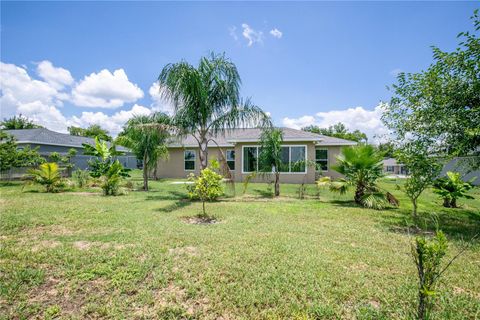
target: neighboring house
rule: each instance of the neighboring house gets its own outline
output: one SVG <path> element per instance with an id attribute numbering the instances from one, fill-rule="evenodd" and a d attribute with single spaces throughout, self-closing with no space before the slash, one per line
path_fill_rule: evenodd
<path id="1" fill-rule="evenodd" d="M 388 175 L 407 175 L 408 173 L 407 169 L 406 168 L 403 164 L 397 162 L 396 159 L 393 158 L 383 159 L 383 166 L 384 172 Z"/>
<path id="2" fill-rule="evenodd" d="M 93 157 L 91 156 L 83 154 L 83 143 L 94 145 L 95 141 L 93 138 L 77 136 L 55 132 L 44 128 L 38 128 L 36 129 L 8 130 L 3 130 L 8 134 L 12 135 L 16 138 L 16 142 L 19 148 L 29 145 L 32 149 L 38 147 L 39 154 L 48 160 L 48 156 L 53 152 L 56 152 L 62 155 L 66 155 L 70 149 L 77 149 L 77 155 L 72 159 L 72 163 L 76 166 L 74 168 L 85 169 L 88 167 L 87 161 Z M 129 150 L 118 145 L 116 150 L 125 152 L 125 155 L 116 157 L 124 166 L 130 169 L 137 168 L 137 159 Z"/>
<path id="3" fill-rule="evenodd" d="M 312 165 L 305 168 L 295 168 L 290 164 L 300 161 L 309 160 L 317 163 L 322 169 L 321 174 L 335 178 L 341 176 L 330 168 L 334 165 L 342 147 L 356 145 L 356 142 L 346 140 L 288 128 L 281 128 L 283 132 L 283 150 L 284 160 L 288 165 L 288 172 L 280 173 L 280 181 L 284 183 L 314 183 L 320 174 Z M 261 129 L 239 129 L 229 130 L 223 135 L 215 137 L 208 143 L 208 160 L 219 158 L 218 151 L 222 151 L 235 181 L 242 181 L 245 177 L 258 170 L 258 159 Z M 157 178 L 185 178 L 191 173 L 199 174 L 200 168 L 198 144 L 194 137 L 189 136 L 180 141 L 176 141 L 169 144 L 169 158 L 165 160 L 160 160 L 157 167 Z M 264 179 L 259 174 L 257 180 Z"/>

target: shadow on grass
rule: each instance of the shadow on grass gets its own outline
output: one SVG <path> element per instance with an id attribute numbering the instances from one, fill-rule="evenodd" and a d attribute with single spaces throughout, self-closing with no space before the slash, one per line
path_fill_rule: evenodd
<path id="1" fill-rule="evenodd" d="M 162 212 L 165 213 L 169 213 L 183 208 L 191 205 L 192 203 L 192 201 L 186 199 L 182 199 L 177 201 L 176 201 L 168 206 L 156 209 L 156 211 Z"/>
<path id="2" fill-rule="evenodd" d="M 389 228 L 392 232 L 416 234 L 421 233 L 433 233 L 438 228 L 444 232 L 449 238 L 457 240 L 468 240 L 480 232 L 480 212 L 476 212 L 471 210 L 461 209 L 450 209 L 437 212 L 431 214 L 423 212 L 419 213 L 419 217 L 415 220 L 409 211 L 400 211 L 395 215 L 382 215 L 382 224 Z M 474 242 L 480 242 L 478 239 Z"/>
<path id="3" fill-rule="evenodd" d="M 260 189 L 255 189 L 252 191 L 256 194 L 260 195 L 261 197 L 268 198 L 273 198 L 274 195 L 272 191 Z"/>
<path id="4" fill-rule="evenodd" d="M 153 193 L 149 191 L 149 193 L 145 199 L 146 200 L 152 200 L 156 201 L 167 200 L 184 200 L 188 199 L 186 193 L 178 191 L 165 191 L 161 194 L 150 194 Z M 160 191 L 156 190 L 155 193 L 159 192 Z"/>

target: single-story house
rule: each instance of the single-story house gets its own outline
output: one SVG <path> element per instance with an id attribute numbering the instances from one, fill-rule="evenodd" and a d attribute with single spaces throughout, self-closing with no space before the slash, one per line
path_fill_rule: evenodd
<path id="1" fill-rule="evenodd" d="M 320 174 L 313 166 L 304 166 L 300 168 L 291 165 L 295 162 L 309 160 L 318 164 L 321 168 L 321 174 L 335 178 L 341 176 L 330 168 L 335 164 L 342 147 L 356 145 L 356 142 L 289 128 L 280 128 L 283 132 L 283 147 L 282 152 L 286 169 L 280 175 L 280 182 L 285 183 L 314 183 Z M 260 143 L 261 129 L 255 128 L 227 130 L 224 134 L 212 138 L 217 143 L 209 142 L 208 147 L 208 159 L 219 159 L 218 152 L 222 152 L 230 169 L 234 180 L 240 183 L 247 176 L 258 170 L 258 159 Z M 190 173 L 199 174 L 200 168 L 198 143 L 193 136 L 187 137 L 173 141 L 168 145 L 169 155 L 168 160 L 159 160 L 156 172 L 158 178 L 186 178 Z M 255 180 L 264 179 L 264 177 L 257 175 Z"/>
<path id="2" fill-rule="evenodd" d="M 389 175 L 407 175 L 408 173 L 407 169 L 406 168 L 403 164 L 397 162 L 397 160 L 393 158 L 383 159 L 383 168 L 385 173 Z"/>
<path id="3" fill-rule="evenodd" d="M 95 145 L 95 139 L 88 137 L 75 136 L 49 130 L 45 128 L 38 128 L 36 129 L 8 130 L 3 131 L 15 137 L 19 149 L 28 145 L 33 149 L 38 147 L 39 154 L 48 160 L 48 156 L 53 152 L 57 152 L 61 155 L 66 155 L 70 149 L 74 148 L 77 152 L 76 156 L 71 159 L 72 163 L 76 166 L 73 168 L 86 169 L 88 165 L 87 161 L 93 157 L 91 156 L 83 154 L 83 143 L 93 145 Z M 117 158 L 122 164 L 124 167 L 133 169 L 137 167 L 137 159 L 129 150 L 121 146 L 117 146 L 117 150 L 125 153 L 125 155 L 119 156 Z"/>

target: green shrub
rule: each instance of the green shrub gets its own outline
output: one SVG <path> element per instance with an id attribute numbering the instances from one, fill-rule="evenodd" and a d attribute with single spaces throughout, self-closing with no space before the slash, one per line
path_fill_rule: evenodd
<path id="1" fill-rule="evenodd" d="M 29 178 L 31 183 L 43 185 L 46 189 L 46 192 L 56 192 L 63 187 L 63 183 L 58 165 L 55 163 L 42 163 L 38 169 L 32 169 L 28 170 L 27 178 Z"/>
<path id="2" fill-rule="evenodd" d="M 117 195 L 119 190 L 120 182 L 122 178 L 122 172 L 124 169 L 120 162 L 116 159 L 110 166 L 106 172 L 102 175 L 101 180 L 101 187 L 103 191 L 104 195 Z"/>
<path id="3" fill-rule="evenodd" d="M 206 201 L 214 201 L 223 194 L 223 189 L 221 183 L 223 177 L 210 168 L 206 168 L 201 171 L 200 176 L 195 176 L 194 174 L 190 174 L 188 180 L 194 183 L 187 185 L 188 196 L 192 199 L 197 199 L 202 201 L 203 211 L 203 215 L 205 215 L 206 217 L 205 204 Z"/>
<path id="4" fill-rule="evenodd" d="M 85 187 L 88 183 L 90 176 L 89 171 L 87 170 L 76 169 L 72 174 L 72 178 L 77 186 L 80 188 L 81 188 Z"/>
<path id="5" fill-rule="evenodd" d="M 471 184 L 475 178 L 465 183 L 461 178 L 460 173 L 452 172 L 447 172 L 447 177 L 440 178 L 433 182 L 433 191 L 440 196 L 443 200 L 443 206 L 446 207 L 457 208 L 457 199 L 462 198 L 473 199 L 473 197 L 468 194 L 468 191 L 473 188 L 473 185 Z"/>

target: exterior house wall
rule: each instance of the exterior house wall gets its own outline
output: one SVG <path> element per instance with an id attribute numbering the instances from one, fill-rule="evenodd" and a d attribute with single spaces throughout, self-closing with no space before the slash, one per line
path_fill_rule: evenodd
<path id="1" fill-rule="evenodd" d="M 158 178 L 186 178 L 191 173 L 198 175 L 200 171 L 199 153 L 198 147 L 171 147 L 169 150 L 169 158 L 166 160 L 159 160 L 156 173 Z M 315 148 L 328 149 L 328 170 L 324 171 L 320 173 L 316 172 L 314 167 L 307 167 L 307 173 L 280 173 L 280 183 L 314 183 L 320 175 L 336 178 L 342 176 L 330 168 L 336 163 L 336 157 L 340 154 L 341 146 L 316 146 L 312 141 L 304 142 L 284 142 L 283 145 L 298 145 L 307 147 L 306 155 L 308 160 L 315 161 Z M 256 146 L 260 144 L 257 142 L 245 143 L 236 143 L 234 147 L 222 147 L 223 152 L 233 149 L 235 150 L 235 170 L 231 171 L 232 176 L 236 182 L 240 182 L 251 173 L 243 173 L 243 146 Z M 184 150 L 194 150 L 196 155 L 195 164 L 195 170 L 184 170 Z M 208 147 L 209 159 L 218 159 L 218 147 Z M 252 181 L 260 182 L 261 181 L 271 181 L 274 177 L 258 175 Z"/>
<path id="2" fill-rule="evenodd" d="M 72 162 L 75 166 L 74 169 L 81 169 L 83 170 L 88 168 L 88 163 L 86 162 L 92 158 L 92 156 L 83 154 L 83 148 L 63 146 L 50 145 L 34 144 L 30 143 L 26 144 L 19 143 L 17 147 L 24 147 L 28 145 L 33 149 L 38 147 L 38 151 L 41 156 L 45 157 L 48 160 L 49 153 L 56 152 L 62 155 L 66 155 L 71 148 L 77 150 L 76 156 L 72 158 Z M 120 161 L 124 167 L 131 169 L 137 169 L 137 161 L 136 157 L 131 154 L 125 154 L 127 155 L 115 157 Z"/>

